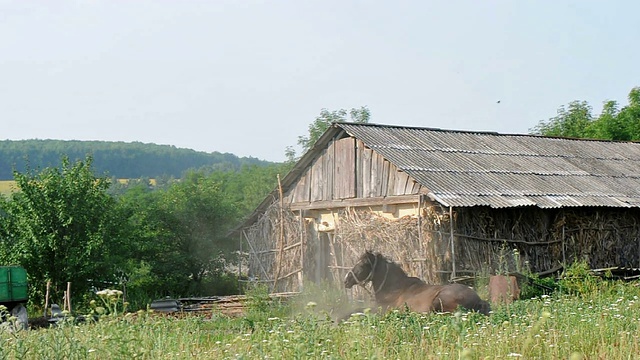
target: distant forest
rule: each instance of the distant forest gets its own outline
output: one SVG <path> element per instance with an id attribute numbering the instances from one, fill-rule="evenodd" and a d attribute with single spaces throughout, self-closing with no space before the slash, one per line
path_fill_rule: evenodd
<path id="1" fill-rule="evenodd" d="M 88 154 L 93 157 L 93 167 L 97 175 L 128 179 L 180 177 L 188 170 L 201 170 L 210 171 L 239 169 L 244 165 L 268 165 L 273 163 L 253 158 L 239 157 L 233 154 L 215 152 L 211 153 L 203 152 L 166 145 L 149 144 L 138 142 L 78 141 L 52 140 L 0 140 L 0 180 L 13 180 L 13 171 L 24 172 L 28 169 L 37 170 L 49 167 L 59 167 L 63 156 L 67 156 L 71 162 L 85 159 Z"/>

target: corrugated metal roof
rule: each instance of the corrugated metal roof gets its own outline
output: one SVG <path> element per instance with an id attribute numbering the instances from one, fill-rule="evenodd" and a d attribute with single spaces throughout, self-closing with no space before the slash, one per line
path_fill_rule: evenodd
<path id="1" fill-rule="evenodd" d="M 483 132 L 474 132 L 369 124 L 338 123 L 334 125 L 344 130 L 350 135 L 363 141 L 366 146 L 376 151 L 429 190 L 431 198 L 447 206 L 489 206 L 497 208 L 524 206 L 536 206 L 545 208 L 588 206 L 623 207 L 640 207 L 640 143 L 555 138 L 527 135 L 511 135 Z"/>

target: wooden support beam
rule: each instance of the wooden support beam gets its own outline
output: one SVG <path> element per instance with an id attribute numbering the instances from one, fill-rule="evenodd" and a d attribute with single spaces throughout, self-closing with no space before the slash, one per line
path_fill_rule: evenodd
<path id="1" fill-rule="evenodd" d="M 288 206 L 292 210 L 314 210 L 338 208 L 375 206 L 392 205 L 403 204 L 418 203 L 420 195 L 401 195 L 399 196 L 378 197 L 372 198 L 361 198 L 314 202 L 292 203 Z"/>

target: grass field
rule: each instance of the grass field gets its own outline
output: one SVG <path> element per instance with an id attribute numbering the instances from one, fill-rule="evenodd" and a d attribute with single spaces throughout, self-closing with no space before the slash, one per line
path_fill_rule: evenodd
<path id="1" fill-rule="evenodd" d="M 11 192 L 15 191 L 15 181 L 11 180 L 0 180 L 0 194 L 8 195 L 12 193 Z"/>
<path id="2" fill-rule="evenodd" d="M 286 304 L 271 304 L 259 296 L 253 296 L 245 317 L 231 318 L 215 312 L 200 316 L 173 318 L 143 311 L 123 316 L 103 316 L 98 322 L 78 325 L 64 324 L 60 327 L 11 333 L 0 333 L 3 345 L 0 349 L 0 359 L 308 359 L 603 359 L 633 359 L 639 357 L 640 289 L 633 284 L 612 283 L 599 285 L 588 294 L 579 296 L 559 294 L 518 301 L 510 305 L 496 306 L 489 317 L 474 313 L 438 314 L 422 314 L 394 311 L 381 315 L 369 313 L 356 314 L 344 323 L 336 324 L 328 312 L 317 310 L 323 306 L 307 300 L 314 297 L 323 300 L 323 295 L 307 294 Z"/>
<path id="3" fill-rule="evenodd" d="M 0 194 L 9 195 L 14 191 L 16 190 L 15 180 L 0 180 Z M 129 179 L 118 179 L 117 181 L 121 184 L 126 184 L 131 180 Z M 157 183 L 156 179 L 150 179 L 149 181 L 152 187 L 157 185 Z"/>

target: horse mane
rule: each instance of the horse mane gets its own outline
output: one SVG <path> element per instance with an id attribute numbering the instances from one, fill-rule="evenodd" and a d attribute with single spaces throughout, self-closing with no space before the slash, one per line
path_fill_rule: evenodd
<path id="1" fill-rule="evenodd" d="M 402 278 L 407 278 L 409 277 L 405 271 L 404 271 L 400 265 L 390 259 L 378 252 L 374 254 L 376 258 L 385 262 L 389 265 L 389 272 L 393 275 Z"/>

